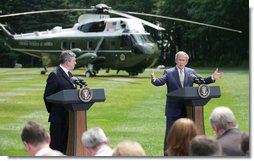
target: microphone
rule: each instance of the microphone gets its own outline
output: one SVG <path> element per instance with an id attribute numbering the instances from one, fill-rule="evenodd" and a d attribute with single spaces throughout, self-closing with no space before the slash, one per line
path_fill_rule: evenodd
<path id="1" fill-rule="evenodd" d="M 87 86 L 87 84 L 84 80 L 83 78 L 79 77 L 77 78 L 81 86 L 82 85 Z"/>
<path id="2" fill-rule="evenodd" d="M 71 81 L 75 86 L 76 89 L 78 84 L 79 86 L 80 84 L 80 83 L 77 77 L 71 77 L 71 79 L 70 79 Z"/>
<path id="3" fill-rule="evenodd" d="M 200 85 L 201 84 L 205 84 L 205 82 L 204 78 L 202 78 L 199 74 L 195 74 L 193 73 L 189 75 L 191 76 L 190 77 L 194 82 L 195 83 Z"/>

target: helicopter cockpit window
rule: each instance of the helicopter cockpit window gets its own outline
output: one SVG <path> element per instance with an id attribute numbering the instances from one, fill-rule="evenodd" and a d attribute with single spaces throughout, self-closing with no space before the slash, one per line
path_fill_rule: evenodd
<path id="1" fill-rule="evenodd" d="M 133 34 L 134 39 L 139 43 L 154 43 L 154 41 L 150 35 L 145 35 L 137 34 Z"/>
<path id="2" fill-rule="evenodd" d="M 85 24 L 78 27 L 78 31 L 79 30 L 83 32 L 100 32 L 104 31 L 105 27 L 106 26 L 104 21 L 100 21 L 98 22 L 94 22 Z"/>

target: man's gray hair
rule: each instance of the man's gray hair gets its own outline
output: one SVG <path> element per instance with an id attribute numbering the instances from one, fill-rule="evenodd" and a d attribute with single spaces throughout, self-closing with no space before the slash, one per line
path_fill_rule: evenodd
<path id="1" fill-rule="evenodd" d="M 222 106 L 220 107 L 216 107 L 212 112 L 210 115 L 210 121 L 211 125 L 215 125 L 221 129 L 222 130 L 226 130 L 232 127 L 236 127 L 237 126 L 235 117 L 232 111 L 227 107 Z"/>
<path id="2" fill-rule="evenodd" d="M 101 128 L 92 128 L 88 130 L 83 133 L 82 138 L 83 139 L 81 139 L 84 146 L 88 148 L 95 148 L 99 145 L 107 142 L 108 139 L 107 138 L 104 132 Z"/>
<path id="3" fill-rule="evenodd" d="M 187 61 L 189 60 L 189 57 L 187 53 L 183 51 L 180 51 L 176 53 L 175 56 L 175 60 L 177 60 L 177 58 L 181 56 L 185 56 Z"/>
<path id="4" fill-rule="evenodd" d="M 63 51 L 62 51 L 59 57 L 59 60 L 60 64 L 64 64 L 66 61 L 70 61 L 69 62 L 73 59 L 72 58 L 76 57 L 75 53 L 74 53 L 70 50 L 65 50 Z"/>

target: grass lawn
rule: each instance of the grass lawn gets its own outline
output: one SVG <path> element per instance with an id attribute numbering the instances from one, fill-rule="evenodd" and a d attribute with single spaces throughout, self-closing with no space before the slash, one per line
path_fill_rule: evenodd
<path id="1" fill-rule="evenodd" d="M 87 111 L 88 128 L 95 127 L 102 127 L 110 140 L 113 148 L 121 141 L 125 139 L 129 139 L 137 141 L 141 143 L 146 152 L 147 156 L 163 156 L 163 142 L 165 130 L 165 116 L 164 116 L 166 96 L 166 86 L 156 87 L 150 84 L 150 72 L 148 70 L 136 77 L 128 77 L 126 72 L 120 72 L 117 77 L 114 70 L 107 74 L 102 69 L 96 78 L 84 78 L 90 88 L 105 88 L 106 101 L 102 103 L 96 103 Z M 26 122 L 32 120 L 42 124 L 47 130 L 49 129 L 48 116 L 43 100 L 43 94 L 48 74 L 44 75 L 40 75 L 40 69 L 36 68 L 20 69 L 10 69 L 0 68 L 0 112 L 0 156 L 28 156 L 26 152 L 20 138 L 21 131 Z M 250 122 L 249 96 L 250 92 L 249 77 L 249 70 L 239 69 L 219 69 L 224 72 L 223 78 L 217 81 L 214 85 L 221 87 L 222 98 L 212 99 L 205 107 L 204 118 L 205 116 L 205 129 L 207 135 L 214 136 L 213 132 L 210 127 L 208 118 L 211 111 L 217 106 L 228 106 L 234 112 L 241 130 L 246 132 L 250 130 Z M 214 69 L 196 69 L 203 76 L 208 76 L 212 73 Z M 82 76 L 83 70 L 75 70 L 74 75 Z M 163 70 L 156 70 L 156 77 L 162 76 Z M 53 67 L 48 70 L 52 71 Z"/>

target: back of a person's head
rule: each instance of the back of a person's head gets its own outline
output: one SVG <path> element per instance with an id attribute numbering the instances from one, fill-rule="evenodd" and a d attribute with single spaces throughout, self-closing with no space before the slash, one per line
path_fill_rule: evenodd
<path id="1" fill-rule="evenodd" d="M 193 139 L 192 138 L 196 136 L 197 134 L 197 128 L 193 121 L 191 119 L 185 118 L 181 118 L 175 121 L 170 129 L 167 139 L 168 151 L 167 151 L 169 155 L 178 156 L 184 155 L 188 155 L 189 142 Z"/>
<path id="2" fill-rule="evenodd" d="M 215 125 L 221 129 L 222 130 L 226 130 L 233 127 L 236 127 L 236 121 L 235 117 L 233 113 L 230 109 L 230 108 L 222 106 L 218 107 L 216 107 L 212 112 L 210 115 L 210 121 L 211 125 Z"/>
<path id="3" fill-rule="evenodd" d="M 81 140 L 84 146 L 88 148 L 96 148 L 97 146 L 107 142 L 108 140 L 104 132 L 101 128 L 92 128 L 90 129 L 89 129 L 83 133 L 82 138 Z"/>
<path id="4" fill-rule="evenodd" d="M 60 55 L 59 58 L 59 59 L 60 64 L 64 64 L 67 60 L 68 61 L 70 62 L 73 57 L 76 57 L 75 53 L 74 53 L 70 50 L 63 50 Z"/>
<path id="5" fill-rule="evenodd" d="M 189 148 L 191 157 L 192 156 L 222 156 L 222 148 L 218 141 L 215 138 L 206 136 L 204 135 L 201 135 L 194 137 L 190 143 L 190 148 Z"/>
<path id="6" fill-rule="evenodd" d="M 35 146 L 42 143 L 47 143 L 49 140 L 49 136 L 45 129 L 39 124 L 35 122 L 31 121 L 29 121 L 25 126 L 22 131 L 21 136 L 22 141 L 33 145 Z"/>
<path id="7" fill-rule="evenodd" d="M 145 152 L 141 145 L 138 142 L 127 140 L 124 141 L 119 143 L 113 151 L 112 157 L 113 156 L 145 156 Z"/>

